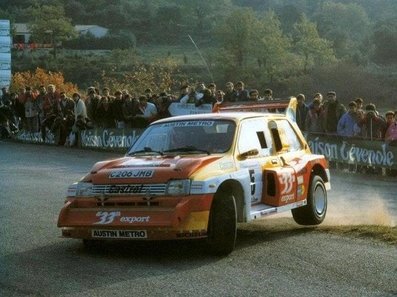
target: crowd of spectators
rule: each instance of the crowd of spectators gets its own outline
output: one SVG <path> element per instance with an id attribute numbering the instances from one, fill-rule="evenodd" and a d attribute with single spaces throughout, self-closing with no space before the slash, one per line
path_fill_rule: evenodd
<path id="1" fill-rule="evenodd" d="M 60 144 L 64 144 L 69 135 L 80 130 L 90 128 L 144 128 L 151 122 L 157 119 L 170 116 L 168 108 L 172 102 L 193 103 L 197 106 L 204 104 L 211 104 L 215 106 L 220 103 L 227 102 L 257 101 L 262 102 L 274 100 L 272 89 L 266 89 L 261 97 L 258 89 L 247 89 L 241 80 L 235 84 L 229 82 L 225 84 L 225 91 L 218 89 L 214 83 L 207 84 L 199 83 L 195 86 L 182 84 L 179 94 L 155 93 L 149 88 L 141 94 L 131 94 L 126 90 L 117 90 L 111 94 L 110 88 L 104 87 L 101 92 L 96 87 L 89 87 L 84 96 L 78 93 L 70 94 L 57 90 L 54 85 L 40 86 L 37 90 L 27 86 L 16 93 L 9 93 L 8 88 L 3 88 L 0 103 L 0 123 L 3 127 L 3 134 L 10 134 L 22 129 L 32 133 L 40 132 L 44 140 L 48 131 L 60 131 Z M 371 103 L 364 105 L 363 99 L 358 98 L 350 102 L 347 108 L 337 100 L 336 92 L 329 91 L 324 100 L 321 93 L 316 93 L 310 102 L 306 103 L 306 98 L 304 94 L 297 95 L 296 121 L 302 131 L 308 133 L 317 133 L 347 137 L 359 137 L 371 140 L 385 140 L 393 145 L 397 140 L 397 125 L 396 118 L 397 114 L 394 110 L 386 112 L 384 116 L 378 112 L 375 105 Z"/>

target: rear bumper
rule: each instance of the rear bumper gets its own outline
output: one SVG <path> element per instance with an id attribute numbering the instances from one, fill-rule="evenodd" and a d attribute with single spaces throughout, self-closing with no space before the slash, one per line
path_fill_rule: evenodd
<path id="1" fill-rule="evenodd" d="M 207 237 L 209 215 L 213 194 L 206 195 L 195 195 L 179 198 L 179 202 L 173 207 L 94 207 L 88 208 L 76 207 L 76 200 L 71 200 L 66 202 L 60 213 L 58 221 L 58 227 L 62 228 L 62 236 L 69 238 L 94 239 L 153 240 L 184 239 Z"/>

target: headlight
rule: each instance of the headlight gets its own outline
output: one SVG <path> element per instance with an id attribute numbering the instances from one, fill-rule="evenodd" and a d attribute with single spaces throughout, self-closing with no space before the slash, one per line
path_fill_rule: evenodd
<path id="1" fill-rule="evenodd" d="M 190 184 L 191 184 L 190 180 L 187 179 L 183 180 L 170 180 L 167 186 L 166 194 L 171 195 L 188 195 L 190 192 Z"/>
<path id="2" fill-rule="evenodd" d="M 69 186 L 67 193 L 68 198 L 69 197 L 83 196 L 91 196 L 92 194 L 92 183 L 80 182 L 76 183 L 75 183 Z"/>

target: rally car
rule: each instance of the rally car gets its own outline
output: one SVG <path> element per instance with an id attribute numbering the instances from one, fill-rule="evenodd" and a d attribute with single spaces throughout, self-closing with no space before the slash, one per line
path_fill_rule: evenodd
<path id="1" fill-rule="evenodd" d="M 82 239 L 87 246 L 99 240 L 119 239 L 138 240 L 163 240 L 205 238 L 210 250 L 218 254 L 229 254 L 235 247 L 237 222 L 248 222 L 268 215 L 290 210 L 295 221 L 303 225 L 318 225 L 324 220 L 327 209 L 327 192 L 330 188 L 330 173 L 324 156 L 311 154 L 310 149 L 297 125 L 285 115 L 249 112 L 225 112 L 171 117 L 153 122 L 143 133 L 122 158 L 97 163 L 85 177 L 68 188 L 66 201 L 59 215 L 58 226 L 62 228 L 63 237 Z"/>

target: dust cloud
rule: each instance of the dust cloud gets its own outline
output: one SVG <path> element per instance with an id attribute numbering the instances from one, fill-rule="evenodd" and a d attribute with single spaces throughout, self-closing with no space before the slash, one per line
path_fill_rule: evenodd
<path id="1" fill-rule="evenodd" d="M 378 195 L 372 193 L 363 196 L 361 192 L 360 197 L 355 197 L 355 199 L 351 200 L 351 193 L 333 198 L 328 197 L 328 208 L 326 217 L 322 225 L 332 226 L 339 225 L 378 225 L 395 227 L 397 219 L 393 214 L 392 210 L 389 207 L 387 202 Z"/>

